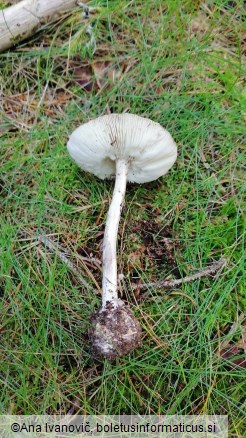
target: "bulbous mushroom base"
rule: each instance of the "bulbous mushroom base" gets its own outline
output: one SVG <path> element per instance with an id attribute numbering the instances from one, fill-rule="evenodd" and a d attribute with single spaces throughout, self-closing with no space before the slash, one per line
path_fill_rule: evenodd
<path id="1" fill-rule="evenodd" d="M 130 308 L 123 304 L 119 299 L 119 306 L 113 307 L 111 303 L 107 304 L 106 309 L 92 314 L 90 319 L 91 327 L 89 330 L 89 335 L 92 346 L 93 354 L 96 356 L 104 357 L 112 360 L 118 357 L 126 355 L 135 348 L 141 345 L 141 327 Z"/>

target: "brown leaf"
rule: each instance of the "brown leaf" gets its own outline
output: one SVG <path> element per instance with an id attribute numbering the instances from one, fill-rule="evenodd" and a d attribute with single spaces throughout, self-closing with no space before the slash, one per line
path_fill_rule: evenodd
<path id="1" fill-rule="evenodd" d="M 77 83 L 85 90 L 89 92 L 91 92 L 95 85 L 95 82 L 93 76 L 93 72 L 92 67 L 88 63 L 84 64 L 79 60 L 70 60 L 69 68 L 69 72 L 72 77 L 73 81 Z"/>
<path id="2" fill-rule="evenodd" d="M 209 28 L 210 22 L 209 24 L 209 20 L 207 16 L 204 12 L 199 11 L 197 14 L 197 16 L 192 19 L 190 25 L 191 32 L 195 34 L 203 34 L 207 32 Z"/>
<path id="3" fill-rule="evenodd" d="M 145 252 L 145 248 L 144 246 L 139 244 L 136 249 L 129 254 L 128 259 L 127 266 L 130 271 L 136 268 L 141 269 L 143 268 L 143 260 L 142 260 L 144 252 Z"/>
<path id="4" fill-rule="evenodd" d="M 119 81 L 122 73 L 120 69 L 110 61 L 99 61 L 101 62 L 97 62 L 93 63 L 93 69 L 96 81 L 99 88 L 100 89 L 106 86 L 109 82 L 114 83 Z"/>
<path id="5" fill-rule="evenodd" d="M 243 342 L 244 341 L 240 341 L 236 344 L 229 343 L 229 344 L 224 348 L 220 351 L 220 356 L 225 359 L 230 359 L 230 363 L 233 365 L 236 365 L 243 368 L 246 368 L 246 358 L 244 353 Z"/>

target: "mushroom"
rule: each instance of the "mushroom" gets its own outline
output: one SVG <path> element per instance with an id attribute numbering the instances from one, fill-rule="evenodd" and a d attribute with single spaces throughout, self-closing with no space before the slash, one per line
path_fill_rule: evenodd
<path id="1" fill-rule="evenodd" d="M 94 354 L 111 359 L 128 353 L 137 346 L 141 346 L 141 328 L 131 309 L 118 297 L 117 284 L 117 260 L 116 255 L 117 235 L 121 212 L 124 201 L 127 182 L 144 183 L 152 181 L 165 174 L 173 165 L 177 156 L 177 147 L 169 132 L 157 123 L 145 118 L 131 114 L 125 113 L 101 116 L 80 126 L 71 134 L 67 146 L 69 153 L 76 163 L 85 171 L 90 172 L 102 179 L 115 177 L 115 186 L 106 221 L 103 243 L 102 309 L 91 316 L 89 334 Z"/>

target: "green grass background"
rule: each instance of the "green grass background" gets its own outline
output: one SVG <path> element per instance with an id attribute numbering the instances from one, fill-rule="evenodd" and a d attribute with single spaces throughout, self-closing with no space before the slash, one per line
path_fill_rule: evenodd
<path id="1" fill-rule="evenodd" d="M 229 414 L 230 436 L 242 437 L 244 420 L 245 370 L 235 361 L 242 356 L 243 323 L 242 314 L 245 310 L 244 274 L 243 167 L 243 137 L 245 133 L 245 93 L 243 86 L 245 63 L 245 48 L 243 44 L 245 20 L 244 2 L 175 0 L 123 1 L 92 1 L 89 6 L 99 6 L 86 21 L 79 7 L 43 29 L 30 40 L 0 55 L 1 109 L 0 134 L 1 186 L 0 289 L 0 409 L 2 413 L 22 414 L 67 413 L 74 404 L 78 414 L 202 414 Z M 87 336 L 89 314 L 100 305 L 100 269 L 81 262 L 77 256 L 87 254 L 100 259 L 102 234 L 113 185 L 111 181 L 102 181 L 79 170 L 66 152 L 66 140 L 74 128 L 96 116 L 124 110 L 153 119 L 168 129 L 178 144 L 178 160 L 168 175 L 149 185 L 129 185 L 119 233 L 119 270 L 124 273 L 123 296 L 129 301 L 144 330 L 143 347 L 113 363 L 92 358 Z M 134 276 L 147 283 L 166 277 L 177 278 L 201 269 L 222 256 L 227 258 L 227 265 L 216 277 L 198 280 L 176 289 L 177 295 L 151 288 L 145 300 L 139 302 L 131 285 Z M 133 232 L 135 226 L 146 222 L 145 232 L 155 241 L 168 228 L 171 232 L 175 262 L 155 264 L 148 255 L 140 234 Z M 70 253 L 85 279 L 94 290 L 84 288 L 59 258 L 36 241 L 39 234 L 50 236 Z M 86 30 L 90 22 L 94 22 L 95 47 L 86 44 L 89 40 Z M 235 353 L 226 358 L 218 354 L 223 345 L 234 347 Z M 148 230 L 148 220 L 156 223 L 156 230 Z"/>

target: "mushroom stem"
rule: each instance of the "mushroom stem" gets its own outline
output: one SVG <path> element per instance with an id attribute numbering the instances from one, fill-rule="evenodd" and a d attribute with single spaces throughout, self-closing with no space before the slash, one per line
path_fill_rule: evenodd
<path id="1" fill-rule="evenodd" d="M 124 160 L 120 159 L 116 161 L 116 170 L 115 185 L 113 194 L 107 217 L 104 235 L 103 246 L 103 269 L 102 292 L 102 309 L 105 309 L 107 302 L 110 302 L 115 309 L 119 304 L 117 288 L 117 258 L 116 254 L 117 236 L 120 217 L 125 195 L 127 179 L 128 163 Z"/>

